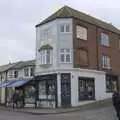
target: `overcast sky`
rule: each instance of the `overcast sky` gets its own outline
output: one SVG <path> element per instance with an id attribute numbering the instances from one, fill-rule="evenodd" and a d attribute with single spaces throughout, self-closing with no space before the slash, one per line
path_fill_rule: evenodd
<path id="1" fill-rule="evenodd" d="M 0 61 L 0 65 L 8 63 L 9 61 L 13 62 L 23 60 L 35 59 L 35 43 L 36 39 L 35 30 L 35 25 L 39 23 L 44 19 L 53 13 L 60 8 L 65 5 L 67 5 L 74 8 L 78 10 L 86 13 L 111 23 L 117 27 L 120 28 L 120 0 L 0 0 L 0 56 L 1 54 Z"/>

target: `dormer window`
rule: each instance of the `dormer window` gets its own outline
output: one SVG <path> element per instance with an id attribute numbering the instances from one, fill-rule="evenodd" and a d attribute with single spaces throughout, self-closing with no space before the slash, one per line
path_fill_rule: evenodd
<path id="1" fill-rule="evenodd" d="M 40 63 L 41 65 L 48 64 L 52 64 L 52 47 L 48 45 L 44 45 L 46 46 L 42 46 L 39 50 L 40 54 Z"/>

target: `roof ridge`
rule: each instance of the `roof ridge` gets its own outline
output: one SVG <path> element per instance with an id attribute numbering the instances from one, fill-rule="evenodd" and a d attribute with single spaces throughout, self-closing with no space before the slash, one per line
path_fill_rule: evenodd
<path id="1" fill-rule="evenodd" d="M 87 23 L 95 25 L 104 29 L 106 29 L 110 31 L 115 33 L 120 34 L 120 30 L 118 28 L 111 24 L 106 21 L 105 21 L 94 16 L 92 16 L 90 15 L 75 9 L 70 7 L 66 5 L 64 6 L 58 10 L 50 16 L 48 17 L 39 24 L 36 25 L 36 27 L 40 26 L 41 25 L 49 22 L 58 18 L 73 18 L 81 20 L 87 22 Z"/>

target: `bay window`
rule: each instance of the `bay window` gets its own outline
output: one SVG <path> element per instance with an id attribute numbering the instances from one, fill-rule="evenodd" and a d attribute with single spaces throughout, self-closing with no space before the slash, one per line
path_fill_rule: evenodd
<path id="1" fill-rule="evenodd" d="M 52 50 L 53 52 L 52 48 L 43 48 L 45 49 L 41 49 L 39 50 L 40 54 L 40 63 L 41 65 L 46 64 L 52 64 Z"/>

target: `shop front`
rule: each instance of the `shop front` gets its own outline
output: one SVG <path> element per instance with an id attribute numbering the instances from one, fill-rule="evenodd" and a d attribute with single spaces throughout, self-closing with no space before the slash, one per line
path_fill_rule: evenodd
<path id="1" fill-rule="evenodd" d="M 48 108 L 53 108 L 57 107 L 57 74 L 49 74 L 51 75 L 47 75 L 37 76 L 35 77 L 36 81 L 37 94 L 36 99 L 36 103 L 37 107 Z"/>
<path id="2" fill-rule="evenodd" d="M 16 92 L 14 91 L 18 91 L 18 99 L 19 107 L 27 107 L 31 106 L 29 107 L 35 106 L 35 91 L 36 93 L 35 85 L 35 81 L 33 80 L 13 80 L 15 81 L 10 81 L 9 84 L 8 84 L 5 86 L 4 86 L 6 90 L 5 95 L 6 99 L 5 104 L 7 107 L 12 107 L 13 103 L 13 94 Z"/>

